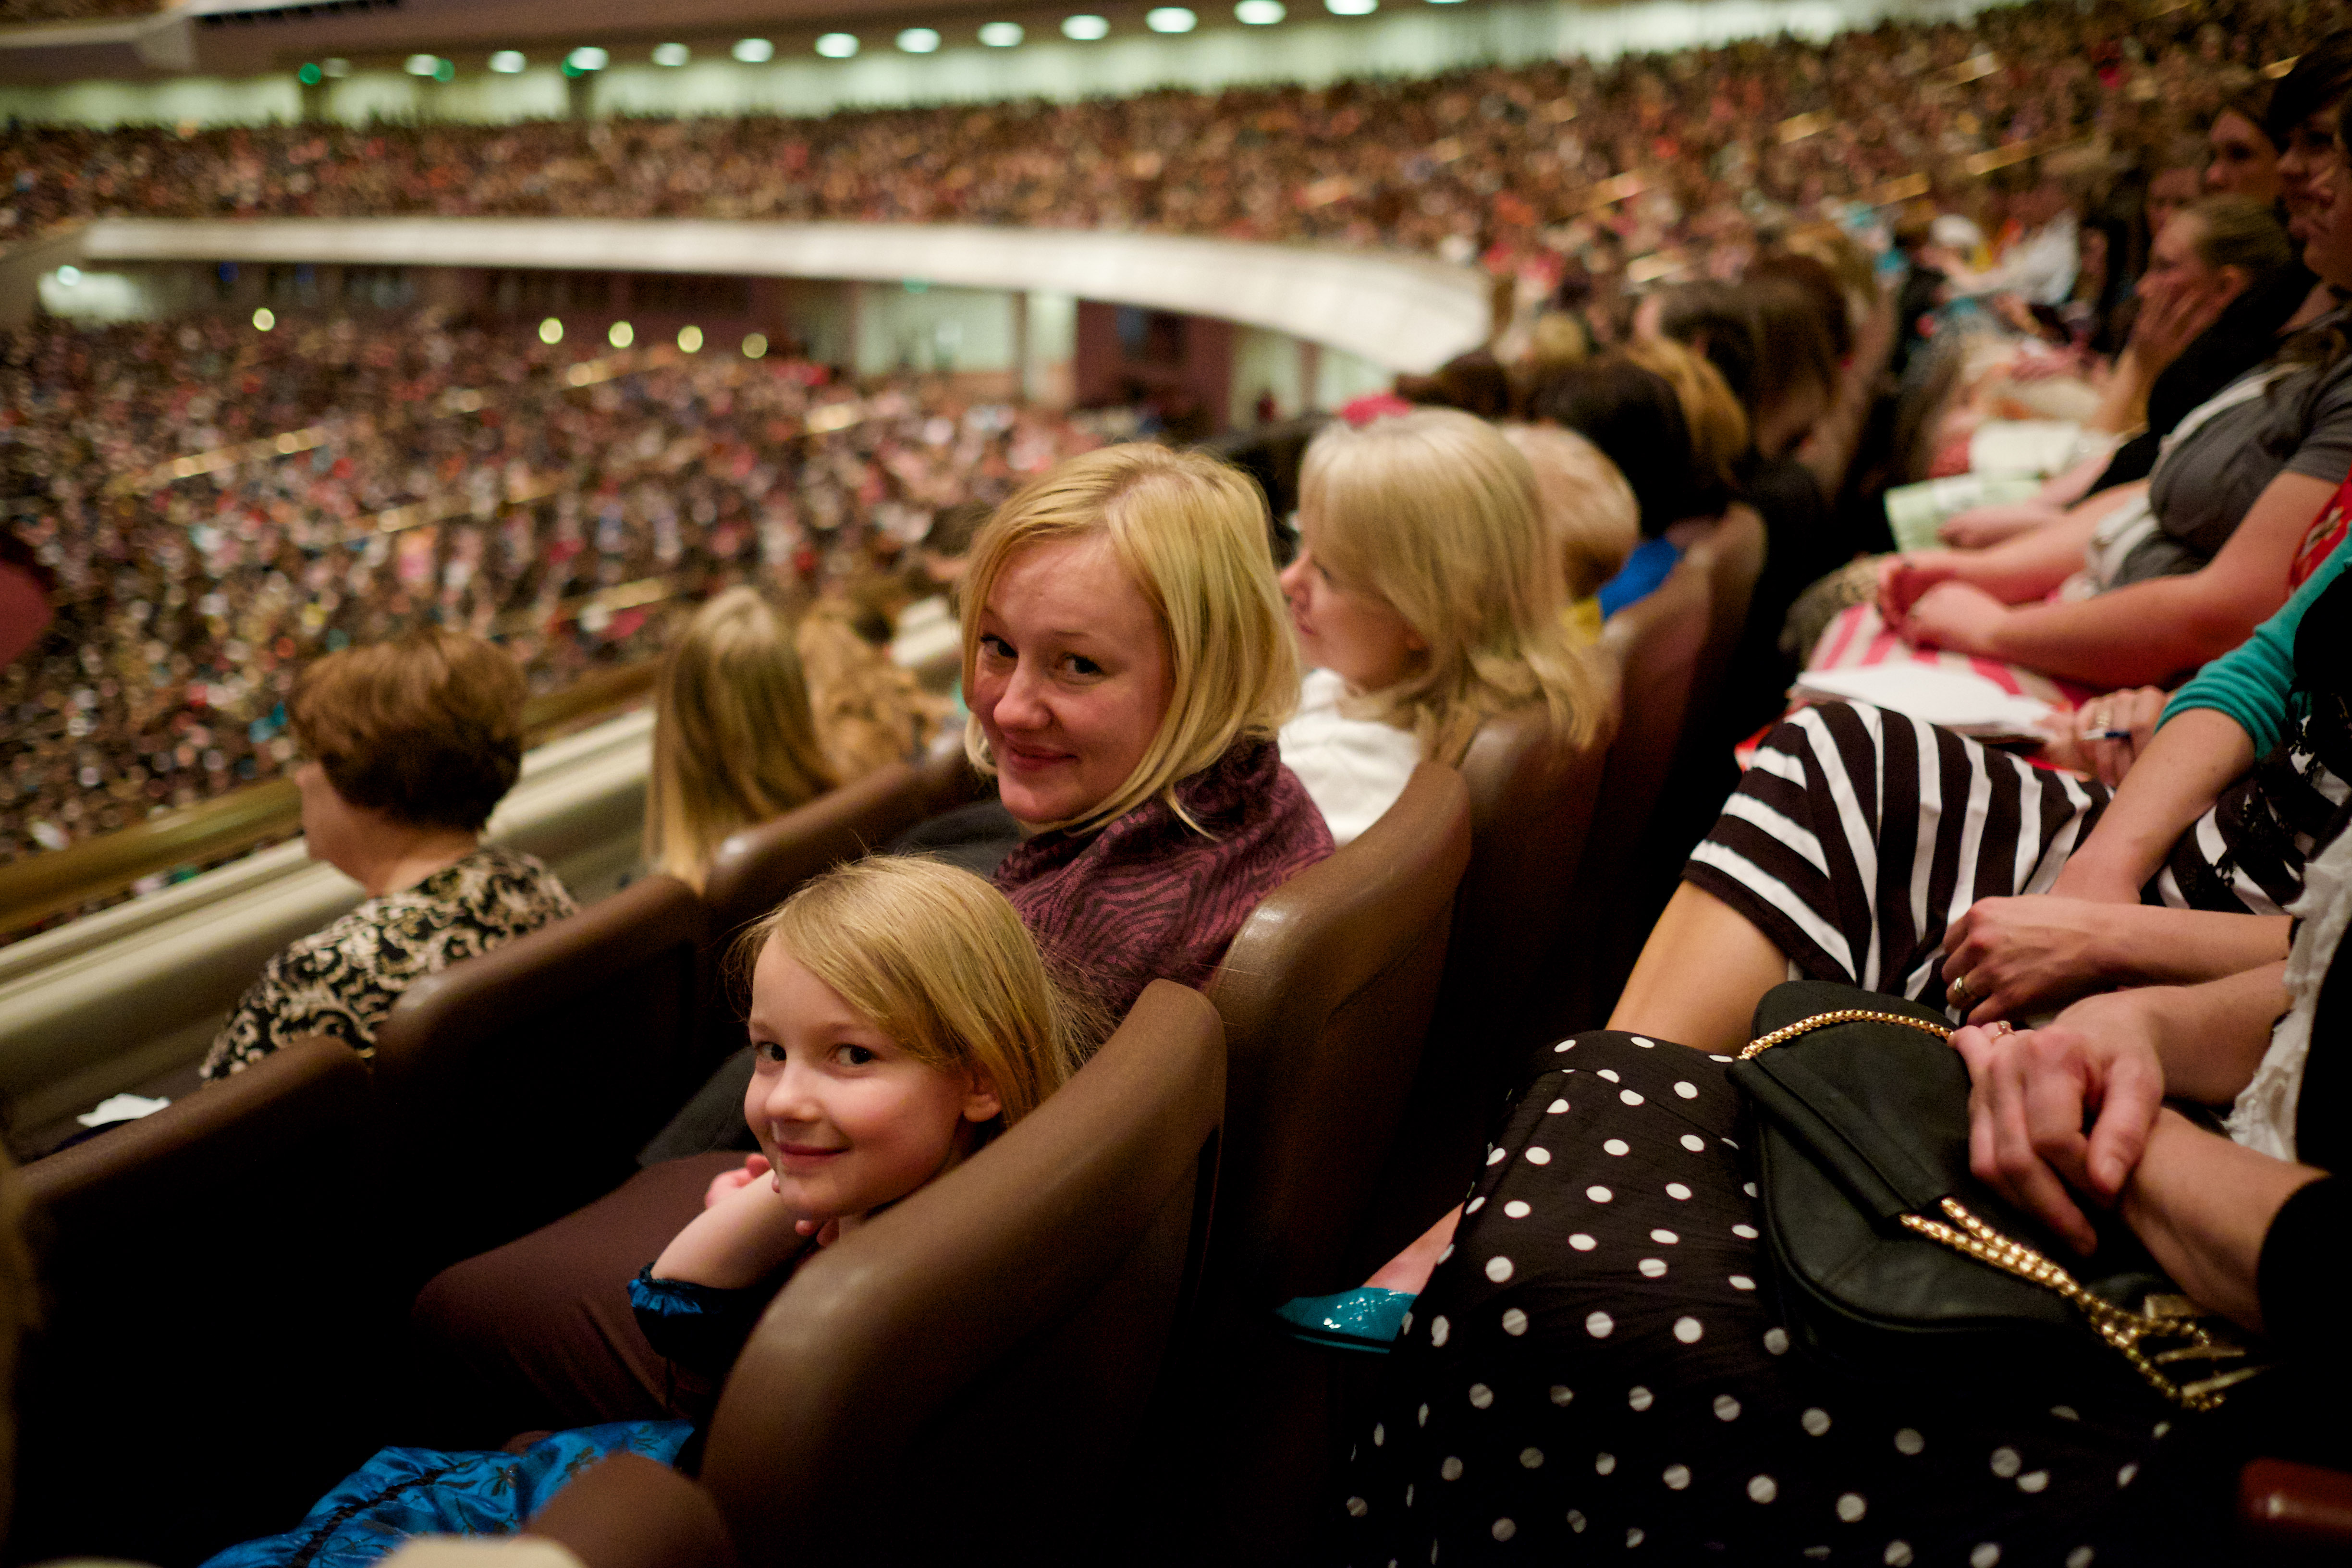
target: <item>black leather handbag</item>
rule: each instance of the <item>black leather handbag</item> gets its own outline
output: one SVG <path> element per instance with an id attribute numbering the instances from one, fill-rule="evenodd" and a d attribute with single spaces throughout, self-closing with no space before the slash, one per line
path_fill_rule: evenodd
<path id="1" fill-rule="evenodd" d="M 1727 1072 L 1752 1111 L 1745 1147 L 1755 1174 L 1784 1323 L 1816 1354 L 1864 1375 L 1932 1369 L 1964 1380 L 2033 1377 L 2045 1385 L 2137 1380 L 2176 1405 L 2200 1411 L 2220 1405 L 2226 1388 L 2262 1369 L 2229 1323 L 2200 1313 L 2122 1224 L 2100 1215 L 2100 1246 L 2083 1260 L 1969 1171 L 1969 1072 L 1942 1016 L 1918 1005 L 1836 984 L 1796 981 L 1775 988 L 1758 1007 L 1754 1040 Z"/>

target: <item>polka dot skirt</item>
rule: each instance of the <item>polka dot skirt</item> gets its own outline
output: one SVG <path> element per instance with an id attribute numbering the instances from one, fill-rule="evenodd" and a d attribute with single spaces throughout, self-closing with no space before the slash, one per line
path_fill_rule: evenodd
<path id="1" fill-rule="evenodd" d="M 1643 1560 L 2085 1567 L 2124 1560 L 2101 1530 L 2160 1436 L 2138 1405 L 2105 1418 L 2081 1395 L 2054 1408 L 2050 1389 L 2001 1388 L 1997 1368 L 1952 1366 L 1948 1375 L 1862 1382 L 1833 1372 L 1796 1348 L 1774 1314 L 1757 1206 L 1738 1148 L 1739 1099 L 1716 1058 L 1641 1037 L 1595 1031 L 1563 1043 L 1520 1099 L 1468 1203 L 1454 1243 L 1411 1315 L 1345 1475 L 1340 1560 L 1361 1568 L 1459 1563 Z"/>

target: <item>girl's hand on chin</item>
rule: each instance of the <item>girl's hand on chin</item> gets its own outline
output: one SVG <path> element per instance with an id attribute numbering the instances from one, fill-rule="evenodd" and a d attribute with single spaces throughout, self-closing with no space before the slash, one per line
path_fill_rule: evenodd
<path id="1" fill-rule="evenodd" d="M 706 1193 L 705 1208 L 709 1209 L 757 1179 L 770 1173 L 771 1165 L 767 1156 L 753 1152 L 747 1157 L 741 1168 L 722 1173 L 714 1178 Z"/>

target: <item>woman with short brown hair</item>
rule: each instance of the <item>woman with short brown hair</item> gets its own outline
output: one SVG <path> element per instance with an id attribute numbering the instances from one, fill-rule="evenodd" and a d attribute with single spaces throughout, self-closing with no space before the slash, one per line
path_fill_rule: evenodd
<path id="1" fill-rule="evenodd" d="M 368 896 L 356 909 L 272 958 L 213 1043 L 201 1069 L 207 1079 L 226 1077 L 303 1035 L 327 1034 L 364 1050 L 402 992 L 414 981 L 574 911 L 572 898 L 546 867 L 531 857 L 479 843 L 479 832 L 521 771 L 525 680 L 510 658 L 478 638 L 429 626 L 389 642 L 331 653 L 307 670 L 289 703 L 291 733 L 308 759 L 295 770 L 308 851 L 358 881 Z"/>

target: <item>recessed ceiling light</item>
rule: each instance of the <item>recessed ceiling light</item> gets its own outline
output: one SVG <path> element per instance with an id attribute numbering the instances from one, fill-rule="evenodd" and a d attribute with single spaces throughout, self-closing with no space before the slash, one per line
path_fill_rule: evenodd
<path id="1" fill-rule="evenodd" d="M 567 63 L 577 72 L 591 72 L 604 69 L 609 63 L 609 54 L 603 47 L 584 46 L 574 49 L 567 56 Z"/>
<path id="2" fill-rule="evenodd" d="M 519 74 L 526 68 L 527 62 L 526 58 L 521 52 L 510 49 L 497 51 L 490 56 L 488 62 L 488 68 L 492 72 L 502 74 Z"/>
<path id="3" fill-rule="evenodd" d="M 415 76 L 428 78 L 435 74 L 440 62 L 436 56 L 421 53 L 409 56 L 404 64 L 406 73 Z"/>
<path id="4" fill-rule="evenodd" d="M 1326 8 L 1336 16 L 1360 16 L 1371 14 L 1378 9 L 1378 0 L 1325 0 Z"/>
<path id="5" fill-rule="evenodd" d="M 688 353 L 698 353 L 704 343 L 704 333 L 698 326 L 689 324 L 679 329 L 677 339 L 678 348 Z"/>
<path id="6" fill-rule="evenodd" d="M 732 58 L 742 63 L 756 64 L 768 62 L 773 58 L 774 47 L 771 40 L 759 37 L 747 37 L 735 42 L 730 51 Z"/>
<path id="7" fill-rule="evenodd" d="M 1181 6 L 1168 5 L 1153 8 L 1146 16 L 1146 24 L 1152 31 L 1163 34 L 1182 34 L 1192 32 L 1198 24 L 1195 12 Z"/>
<path id="8" fill-rule="evenodd" d="M 688 47 L 681 43 L 668 42 L 655 46 L 651 58 L 655 65 L 667 68 L 683 67 L 689 62 L 692 56 Z"/>
<path id="9" fill-rule="evenodd" d="M 1076 41 L 1096 41 L 1107 37 L 1110 26 L 1103 16 L 1090 14 L 1081 14 L 1066 17 L 1061 25 L 1061 30 L 1066 37 Z"/>
<path id="10" fill-rule="evenodd" d="M 1235 17 L 1246 26 L 1268 26 L 1280 23 L 1286 16 L 1286 10 L 1281 0 L 1240 0 L 1235 8 Z"/>
<path id="11" fill-rule="evenodd" d="M 985 24 L 979 29 L 978 37 L 982 45 L 992 47 L 1013 47 L 1022 43 L 1025 36 L 1024 29 L 1017 23 L 999 21 Z"/>
<path id="12" fill-rule="evenodd" d="M 56 278 L 63 287 L 76 287 L 81 279 L 82 275 L 79 268 L 69 264 L 58 267 L 56 270 Z"/>
<path id="13" fill-rule="evenodd" d="M 938 31 L 926 27 L 910 27 L 901 31 L 896 37 L 897 47 L 902 51 L 913 54 L 929 54 L 938 50 L 941 43 L 941 36 Z"/>
<path id="14" fill-rule="evenodd" d="M 272 331 L 277 323 L 276 314 L 267 306 L 256 309 L 251 318 L 253 326 L 257 330 L 266 332 Z"/>
<path id="15" fill-rule="evenodd" d="M 747 335 L 741 342 L 741 352 L 745 358 L 756 360 L 764 356 L 768 351 L 769 342 L 765 335 L 758 332 L 753 332 Z"/>
<path id="16" fill-rule="evenodd" d="M 563 327 L 560 318 L 550 317 L 542 321 L 538 330 L 538 335 L 542 342 L 551 345 L 562 342 L 564 334 Z"/>
<path id="17" fill-rule="evenodd" d="M 827 58 L 845 59 L 856 56 L 859 49 L 859 41 L 853 34 L 835 32 L 822 35 L 815 40 L 814 48 L 819 55 Z"/>

